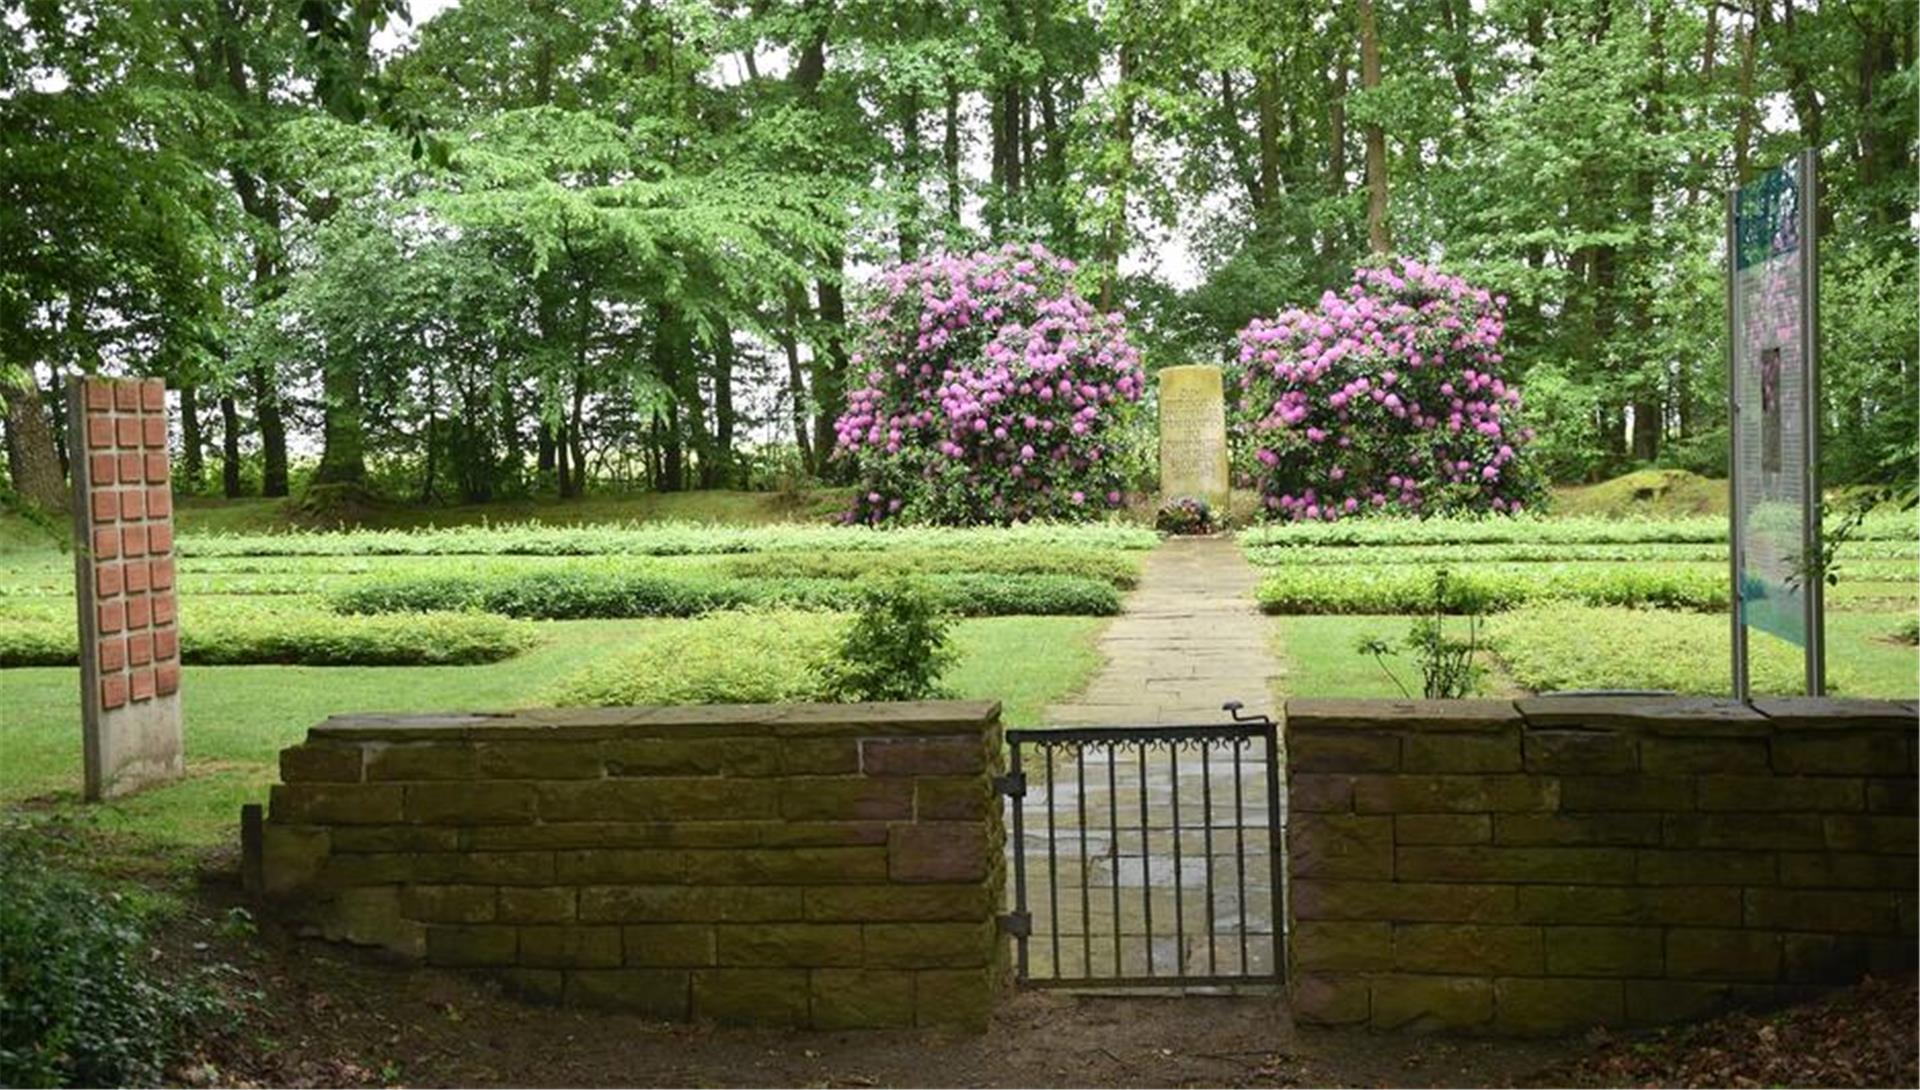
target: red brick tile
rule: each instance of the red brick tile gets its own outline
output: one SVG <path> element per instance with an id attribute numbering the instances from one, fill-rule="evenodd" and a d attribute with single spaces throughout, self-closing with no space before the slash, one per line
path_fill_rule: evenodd
<path id="1" fill-rule="evenodd" d="M 89 379 L 84 382 L 87 408 L 91 411 L 106 411 L 111 409 L 113 400 L 113 391 L 110 382 L 100 379 Z"/>
<path id="2" fill-rule="evenodd" d="M 153 555 L 161 555 L 171 551 L 173 544 L 173 528 L 170 523 L 160 522 L 147 525 L 148 552 Z M 153 512 L 156 517 L 164 516 L 165 512 Z M 152 502 L 150 497 L 149 507 L 152 508 Z"/>
<path id="3" fill-rule="evenodd" d="M 121 484 L 140 484 L 143 477 L 143 467 L 141 455 L 136 452 L 122 452 L 117 457 L 118 472 L 116 477 Z M 114 483 L 110 479 L 98 483 Z"/>
<path id="4" fill-rule="evenodd" d="M 140 391 L 137 383 L 129 381 L 118 381 L 113 384 L 115 408 L 120 411 L 126 412 L 137 411 L 140 405 Z"/>
<path id="5" fill-rule="evenodd" d="M 149 448 L 165 448 L 167 439 L 167 423 L 164 416 L 146 416 L 143 421 L 143 435 L 144 445 Z"/>
<path id="6" fill-rule="evenodd" d="M 171 502 L 172 498 L 170 487 L 164 485 L 147 489 L 147 512 L 150 518 L 165 518 L 170 516 L 172 508 Z"/>
<path id="7" fill-rule="evenodd" d="M 104 673 L 113 673 L 124 669 L 126 662 L 126 638 L 117 635 L 100 640 L 98 646 L 98 657 L 99 669 Z"/>
<path id="8" fill-rule="evenodd" d="M 120 492 L 120 518 L 131 520 L 145 518 L 147 513 L 147 495 L 144 489 L 131 489 Z"/>
<path id="9" fill-rule="evenodd" d="M 134 670 L 131 674 L 131 699 L 137 702 L 145 701 L 153 698 L 155 694 L 156 684 L 155 672 L 150 668 Z"/>
<path id="10" fill-rule="evenodd" d="M 175 575 L 175 562 L 170 558 L 149 560 L 150 582 L 151 588 L 156 591 L 170 590 L 173 586 Z"/>
<path id="11" fill-rule="evenodd" d="M 135 632 L 126 638 L 128 660 L 134 667 L 147 666 L 153 659 L 153 636 L 151 632 Z"/>
<path id="12" fill-rule="evenodd" d="M 165 389 L 164 382 L 156 377 L 140 381 L 141 408 L 149 412 L 157 412 L 165 408 Z"/>
<path id="13" fill-rule="evenodd" d="M 154 624 L 170 624 L 176 619 L 176 599 L 172 593 L 152 595 L 152 620 Z"/>
<path id="14" fill-rule="evenodd" d="M 91 497 L 92 517 L 97 522 L 111 522 L 119 516 L 119 501 L 117 492 L 109 491 L 94 491 Z"/>
<path id="15" fill-rule="evenodd" d="M 121 566 L 117 563 L 96 563 L 96 594 L 102 598 L 115 596 L 121 593 L 124 588 Z"/>
<path id="16" fill-rule="evenodd" d="M 95 486 L 115 484 L 116 480 L 116 459 L 113 454 L 94 454 L 89 457 L 89 473 L 90 483 Z"/>
<path id="17" fill-rule="evenodd" d="M 130 594 L 126 599 L 126 620 L 129 630 L 145 629 L 152 621 L 153 598 L 146 594 Z"/>
<path id="18" fill-rule="evenodd" d="M 160 695 L 170 695 L 178 690 L 181 670 L 179 665 L 175 663 L 168 663 L 157 666 L 154 672 L 157 692 Z"/>
<path id="19" fill-rule="evenodd" d="M 139 592 L 143 593 L 148 590 L 150 585 L 149 581 L 150 575 L 147 565 L 143 562 L 126 562 L 123 575 L 125 589 L 129 592 Z"/>
<path id="20" fill-rule="evenodd" d="M 92 448 L 109 448 L 114 445 L 115 435 L 115 422 L 109 417 L 94 417 L 87 420 L 88 447 Z"/>
<path id="21" fill-rule="evenodd" d="M 115 559 L 118 555 L 119 538 L 116 532 L 111 528 L 95 529 L 92 538 L 92 555 L 97 560 Z"/>
<path id="22" fill-rule="evenodd" d="M 136 447 L 140 445 L 142 432 L 140 418 L 131 416 L 122 416 L 115 419 L 115 441 L 119 447 Z"/>
<path id="23" fill-rule="evenodd" d="M 145 479 L 150 484 L 161 484 L 167 482 L 169 474 L 169 460 L 165 451 L 146 453 L 145 460 Z"/>
<path id="24" fill-rule="evenodd" d="M 125 603 L 117 600 L 97 605 L 96 610 L 97 629 L 101 633 L 115 633 L 123 630 L 126 622 Z"/>
<path id="25" fill-rule="evenodd" d="M 145 555 L 147 548 L 147 531 L 144 525 L 128 525 L 121 530 L 121 554 L 128 557 L 139 557 Z"/>
<path id="26" fill-rule="evenodd" d="M 153 656 L 156 661 L 165 661 L 174 659 L 178 652 L 178 632 L 176 628 L 168 627 L 159 629 L 154 632 Z"/>
<path id="27" fill-rule="evenodd" d="M 101 678 L 101 705 L 107 709 L 114 709 L 126 704 L 128 696 L 128 681 L 125 675 L 118 673 Z"/>

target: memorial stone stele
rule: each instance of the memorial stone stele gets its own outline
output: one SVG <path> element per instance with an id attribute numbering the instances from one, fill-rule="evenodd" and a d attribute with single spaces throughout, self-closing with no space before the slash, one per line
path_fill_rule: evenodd
<path id="1" fill-rule="evenodd" d="M 184 770 L 180 694 L 180 656 L 164 384 L 159 380 L 75 379 L 68 386 L 70 434 L 78 448 L 72 461 L 74 525 L 86 799 L 107 799 L 183 775 Z"/>
<path id="2" fill-rule="evenodd" d="M 1187 497 L 1202 499 L 1216 512 L 1224 512 L 1231 496 L 1222 370 L 1213 365 L 1167 367 L 1158 372 L 1160 498 L 1164 502 Z"/>

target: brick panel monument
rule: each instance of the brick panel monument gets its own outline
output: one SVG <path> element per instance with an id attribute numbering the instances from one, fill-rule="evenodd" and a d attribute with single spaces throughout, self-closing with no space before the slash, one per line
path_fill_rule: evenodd
<path id="1" fill-rule="evenodd" d="M 69 382 L 69 417 L 72 446 L 73 509 L 85 765 L 85 797 L 91 801 L 111 798 L 182 775 L 181 677 L 165 391 L 161 380 L 74 379 Z"/>

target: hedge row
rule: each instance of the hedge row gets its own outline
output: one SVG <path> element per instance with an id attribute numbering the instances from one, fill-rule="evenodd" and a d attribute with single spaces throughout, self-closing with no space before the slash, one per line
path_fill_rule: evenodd
<path id="1" fill-rule="evenodd" d="M 1727 618 L 1695 614 L 1656 613 L 1624 608 L 1601 608 L 1559 603 L 1517 610 L 1488 619 L 1486 638 L 1514 680 L 1531 692 L 1604 689 L 1661 689 L 1683 694 L 1726 695 L 1730 686 Z M 1793 694 L 1804 690 L 1802 651 L 1784 641 L 1758 638 L 1750 643 L 1750 671 L 1756 693 Z M 1845 661 L 1830 660 L 1829 685 L 1837 692 L 1859 692 L 1858 679 Z"/>
<path id="2" fill-rule="evenodd" d="M 1434 564 L 1526 561 L 1710 562 L 1726 565 L 1729 554 L 1725 542 L 1699 543 L 1665 542 L 1617 543 L 1568 542 L 1564 543 L 1486 543 L 1466 545 L 1373 545 L 1365 546 L 1302 544 L 1258 546 L 1245 550 L 1249 560 L 1256 565 L 1270 567 L 1298 564 L 1340 563 L 1421 563 Z M 1920 559 L 1920 542 L 1887 540 L 1849 542 L 1841 549 L 1839 565 L 1844 570 L 1859 569 L 1877 579 L 1914 578 L 1916 559 Z"/>
<path id="3" fill-rule="evenodd" d="M 398 531 L 293 532 L 261 534 L 191 534 L 176 540 L 181 555 L 190 557 L 245 556 L 544 555 L 639 555 L 662 556 L 732 554 L 784 551 L 887 551 L 908 548 L 1027 548 L 1037 546 L 1063 546 L 1098 549 L 1143 550 L 1159 541 L 1153 530 L 1117 523 L 1069 525 L 1031 522 L 1007 527 L 952 528 L 918 527 L 885 530 L 835 525 L 718 526 L 684 523 L 649 523 L 575 527 L 523 524 Z"/>
<path id="4" fill-rule="evenodd" d="M 787 611 L 724 612 L 646 631 L 627 649 L 575 672 L 541 696 L 542 702 L 558 706 L 803 702 L 826 700 L 827 666 L 834 658 L 849 619 L 844 615 Z"/>
<path id="5" fill-rule="evenodd" d="M 1557 600 L 1594 605 L 1647 606 L 1696 611 L 1725 610 L 1729 600 L 1726 572 L 1703 568 L 1536 564 L 1451 568 L 1444 607 L 1448 613 L 1499 612 L 1535 602 Z M 1432 607 L 1435 568 L 1423 566 L 1322 566 L 1276 570 L 1265 577 L 1256 592 L 1262 610 L 1271 614 L 1422 614 Z"/>
<path id="6" fill-rule="evenodd" d="M 336 611 L 349 614 L 476 610 L 522 618 L 548 620 L 596 618 L 691 617 L 723 610 L 774 608 L 810 610 L 850 610 L 858 607 L 861 583 L 843 579 L 803 578 L 736 579 L 705 572 L 629 571 L 581 568 L 513 573 L 429 576 L 368 580 L 333 593 L 328 600 Z M 1120 594 L 1111 583 L 1074 576 L 959 573 L 929 576 L 926 581 L 943 609 L 961 616 L 1039 615 L 1113 615 L 1120 610 Z"/>
<path id="7" fill-rule="evenodd" d="M 1505 543 L 1548 544 L 1724 543 L 1728 537 L 1728 525 L 1725 517 L 1695 516 L 1658 519 L 1608 519 L 1593 517 L 1544 518 L 1528 517 L 1360 518 L 1331 523 L 1310 522 L 1262 525 L 1241 534 L 1241 544 L 1253 548 L 1287 545 L 1432 545 Z M 1871 516 L 1852 534 L 1856 540 L 1913 541 L 1916 537 L 1916 522 L 1913 513 L 1884 513 Z"/>
<path id="8" fill-rule="evenodd" d="M 180 649 L 182 662 L 193 665 L 293 664 L 315 666 L 382 665 L 464 665 L 494 662 L 513 656 L 538 642 L 534 627 L 527 622 L 481 613 L 434 613 L 352 618 L 317 608 L 264 608 L 186 603 L 182 611 Z M 71 615 L 13 615 L 0 624 L 0 667 L 71 666 L 77 664 L 77 630 Z"/>

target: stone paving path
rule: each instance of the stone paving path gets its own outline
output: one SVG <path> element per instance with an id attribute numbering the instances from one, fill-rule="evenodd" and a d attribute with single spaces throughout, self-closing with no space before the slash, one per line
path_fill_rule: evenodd
<path id="1" fill-rule="evenodd" d="M 1059 748 L 1051 763 L 1037 752 L 1023 756 L 1030 780 L 1023 808 L 1029 909 L 1032 915 L 1031 968 L 1034 978 L 1163 975 L 1178 971 L 1197 976 L 1271 973 L 1276 952 L 1264 742 L 1243 744 L 1237 765 L 1232 747 L 1101 745 Z M 1044 723 L 1051 727 L 1209 724 L 1226 722 L 1222 702 L 1240 700 L 1246 714 L 1277 713 L 1272 687 L 1282 674 L 1272 641 L 1271 621 L 1257 611 L 1252 595 L 1259 576 L 1232 540 L 1218 538 L 1173 538 L 1148 555 L 1141 581 L 1099 643 L 1107 664 L 1078 698 L 1049 708 Z"/>
<path id="2" fill-rule="evenodd" d="M 1054 725 L 1214 723 L 1222 718 L 1221 703 L 1242 700 L 1248 713 L 1278 714 L 1271 690 L 1283 672 L 1273 648 L 1271 619 L 1259 613 L 1253 595 L 1259 576 L 1233 540 L 1221 537 L 1174 537 L 1149 553 L 1139 585 L 1126 599 L 1123 612 L 1107 629 L 1099 644 L 1107 664 L 1078 698 L 1049 708 L 1045 722 Z"/>

